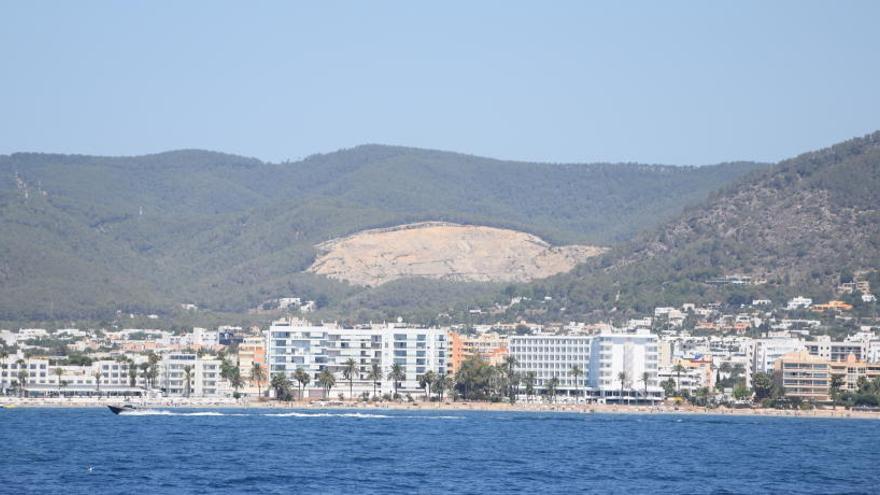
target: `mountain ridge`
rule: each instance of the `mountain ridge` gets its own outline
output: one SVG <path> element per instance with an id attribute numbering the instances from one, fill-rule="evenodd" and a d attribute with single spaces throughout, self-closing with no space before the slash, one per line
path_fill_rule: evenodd
<path id="1" fill-rule="evenodd" d="M 304 272 L 316 256 L 315 244 L 364 230 L 425 221 L 442 221 L 510 229 L 533 234 L 554 244 L 618 244 L 647 226 L 656 225 L 725 184 L 766 165 L 751 163 L 698 167 L 530 164 L 410 148 L 373 145 L 308 157 L 298 162 L 272 163 L 223 153 L 182 150 L 136 157 L 100 157 L 26 153 L 0 156 L 0 227 L 6 234 L 0 241 L 0 319 L 44 318 L 111 315 L 117 310 L 163 313 L 182 300 L 223 311 L 242 311 L 270 298 L 293 294 L 326 299 L 330 305 L 350 297 L 354 288 Z"/>
<path id="2" fill-rule="evenodd" d="M 582 312 L 632 309 L 643 312 L 650 311 L 652 305 L 666 305 L 693 300 L 713 300 L 728 301 L 758 297 L 787 297 L 801 292 L 830 298 L 832 287 L 844 272 L 871 271 L 880 266 L 880 193 L 880 131 L 823 149 L 804 153 L 767 169 L 756 171 L 710 195 L 703 203 L 686 208 L 678 218 L 637 236 L 633 240 L 581 265 L 571 272 L 548 280 L 540 287 L 563 300 L 571 309 Z M 743 273 L 768 282 L 752 287 L 719 288 L 707 285 L 709 279 Z"/>

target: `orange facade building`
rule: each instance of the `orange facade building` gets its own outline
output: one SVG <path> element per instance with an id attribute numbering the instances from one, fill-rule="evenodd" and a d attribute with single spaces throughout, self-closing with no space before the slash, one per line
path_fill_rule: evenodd
<path id="1" fill-rule="evenodd" d="M 448 362 L 448 374 L 454 374 L 459 369 L 463 361 L 473 356 L 478 356 L 494 365 L 501 363 L 508 354 L 508 342 L 507 337 L 493 333 L 485 333 L 474 337 L 453 332 L 449 332 L 447 337 L 449 353 Z"/>

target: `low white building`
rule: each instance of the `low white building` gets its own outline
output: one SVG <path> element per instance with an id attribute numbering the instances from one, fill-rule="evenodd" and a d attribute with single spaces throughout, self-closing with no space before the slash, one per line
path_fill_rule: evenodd
<path id="1" fill-rule="evenodd" d="M 705 374 L 701 369 L 689 367 L 683 369 L 680 373 L 675 371 L 674 367 L 664 367 L 659 369 L 658 374 L 658 379 L 661 384 L 671 379 L 675 384 L 675 388 L 676 392 L 687 392 L 692 394 L 704 387 L 708 386 L 707 382 L 705 378 Z"/>
<path id="2" fill-rule="evenodd" d="M 52 364 L 48 359 L 40 358 L 23 359 L 20 357 L 0 363 L 0 388 L 6 393 L 16 393 L 29 396 L 135 396 L 144 394 L 144 379 L 136 370 L 134 378 L 130 375 L 128 362 L 113 360 L 97 360 L 88 365 L 74 365 Z M 133 364 L 132 369 L 137 370 L 137 364 Z"/>
<path id="3" fill-rule="evenodd" d="M 165 396 L 174 397 L 181 397 L 185 396 L 194 397 L 227 397 L 233 392 L 226 380 L 221 378 L 221 360 L 214 358 L 203 358 L 193 353 L 168 353 L 162 357 L 157 385 Z M 187 372 L 189 372 L 189 386 L 187 389 Z"/>
<path id="4" fill-rule="evenodd" d="M 803 309 L 809 308 L 812 305 L 813 301 L 811 298 L 802 297 L 798 296 L 789 300 L 786 309 L 790 310 Z"/>

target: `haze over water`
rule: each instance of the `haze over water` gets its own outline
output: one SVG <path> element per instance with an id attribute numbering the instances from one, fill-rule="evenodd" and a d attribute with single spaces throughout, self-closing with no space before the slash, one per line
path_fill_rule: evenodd
<path id="1" fill-rule="evenodd" d="M 880 461 L 880 431 L 872 420 L 704 416 L 405 411 L 182 410 L 136 416 L 116 416 L 101 408 L 57 410 L 24 409 L 0 412 L 0 444 L 5 454 L 0 465 L 0 491 L 7 493 L 421 493 L 805 493 L 876 493 L 880 478 L 876 467 Z"/>

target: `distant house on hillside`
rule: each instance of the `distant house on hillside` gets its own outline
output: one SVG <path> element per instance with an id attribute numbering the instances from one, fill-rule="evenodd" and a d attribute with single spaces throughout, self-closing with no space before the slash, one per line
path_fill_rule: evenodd
<path id="1" fill-rule="evenodd" d="M 713 278 L 708 280 L 707 283 L 713 285 L 762 285 L 767 283 L 767 279 L 756 278 L 749 275 L 739 274 L 733 274 L 721 277 Z"/>
<path id="2" fill-rule="evenodd" d="M 849 311 L 853 309 L 853 306 L 843 301 L 837 300 L 832 300 L 827 303 L 814 305 L 812 306 L 811 310 L 816 312 L 835 311 Z"/>
<path id="3" fill-rule="evenodd" d="M 786 309 L 790 310 L 803 309 L 809 308 L 813 302 L 811 298 L 807 298 L 799 296 L 789 300 Z"/>

